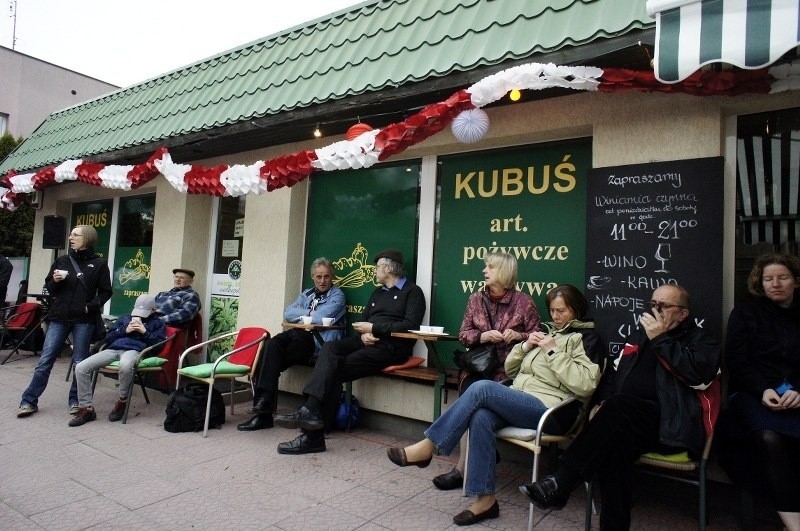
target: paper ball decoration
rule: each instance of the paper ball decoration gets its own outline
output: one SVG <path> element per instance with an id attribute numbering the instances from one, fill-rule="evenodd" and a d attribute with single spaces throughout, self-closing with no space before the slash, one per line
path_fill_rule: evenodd
<path id="1" fill-rule="evenodd" d="M 365 123 L 359 122 L 350 127 L 347 131 L 345 135 L 345 140 L 353 140 L 362 134 L 373 129 L 371 126 Z"/>
<path id="2" fill-rule="evenodd" d="M 474 108 L 463 111 L 456 116 L 452 123 L 451 127 L 453 134 L 460 142 L 468 144 L 474 143 L 482 140 L 488 131 L 489 127 L 489 118 L 485 111 L 478 108 Z"/>

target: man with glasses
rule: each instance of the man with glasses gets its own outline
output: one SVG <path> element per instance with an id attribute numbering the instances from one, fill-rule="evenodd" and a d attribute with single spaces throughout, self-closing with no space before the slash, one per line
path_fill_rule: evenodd
<path id="1" fill-rule="evenodd" d="M 156 312 L 165 325 L 179 327 L 192 321 L 202 308 L 199 295 L 191 286 L 195 275 L 194 271 L 183 268 L 175 268 L 173 272 L 174 287 L 169 291 L 164 291 L 157 294 L 155 299 L 156 307 Z"/>
<path id="2" fill-rule="evenodd" d="M 375 280 L 381 284 L 371 295 L 362 313 L 362 320 L 352 324 L 357 336 L 325 343 L 322 348 L 310 379 L 304 390 L 307 402 L 294 413 L 276 416 L 273 423 L 286 428 L 301 428 L 302 432 L 295 440 L 278 444 L 278 454 L 301 454 L 325 451 L 324 428 L 332 425 L 341 391 L 341 384 L 377 373 L 385 367 L 404 363 L 411 355 L 415 340 L 394 338 L 390 333 L 418 329 L 425 313 L 426 303 L 422 290 L 405 277 L 404 256 L 397 249 L 388 249 L 376 254 Z"/>
<path id="3" fill-rule="evenodd" d="M 598 478 L 601 487 L 600 529 L 630 529 L 631 477 L 634 463 L 643 453 L 654 452 L 672 455 L 686 450 L 696 456 L 701 454 L 705 441 L 703 409 L 696 392 L 709 387 L 719 372 L 721 353 L 720 344 L 698 327 L 690 316 L 689 294 L 680 286 L 667 284 L 656 289 L 649 304 L 650 310 L 642 314 L 639 321 L 640 329 L 628 338 L 618 359 L 604 374 L 593 401 L 597 404 L 590 421 L 562 455 L 556 473 L 531 484 L 521 486 L 520 490 L 540 509 L 561 509 L 567 502 L 571 492 L 578 484 Z"/>

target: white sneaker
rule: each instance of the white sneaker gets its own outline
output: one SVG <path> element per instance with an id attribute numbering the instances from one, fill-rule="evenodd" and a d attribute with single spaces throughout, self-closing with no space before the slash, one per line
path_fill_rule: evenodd
<path id="1" fill-rule="evenodd" d="M 19 418 L 27 417 L 38 411 L 38 407 L 27 404 L 22 404 L 19 408 L 16 415 Z"/>

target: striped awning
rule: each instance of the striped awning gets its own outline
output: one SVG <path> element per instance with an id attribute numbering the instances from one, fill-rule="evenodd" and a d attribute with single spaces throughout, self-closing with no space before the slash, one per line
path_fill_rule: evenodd
<path id="1" fill-rule="evenodd" d="M 737 149 L 738 216 L 743 225 L 743 238 L 747 245 L 763 242 L 770 243 L 776 246 L 788 242 L 800 242 L 800 130 L 790 130 L 768 136 L 759 136 L 748 138 L 739 138 Z"/>
<path id="2" fill-rule="evenodd" d="M 647 12 L 656 19 L 655 75 L 663 84 L 681 81 L 704 65 L 715 62 L 725 62 L 741 68 L 752 69 L 762 68 L 774 62 L 791 49 L 800 45 L 800 0 L 647 0 Z"/>

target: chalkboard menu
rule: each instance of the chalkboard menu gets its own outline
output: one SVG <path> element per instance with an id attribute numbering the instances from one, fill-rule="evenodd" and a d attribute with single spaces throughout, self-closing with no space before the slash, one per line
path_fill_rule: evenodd
<path id="1" fill-rule="evenodd" d="M 586 296 L 599 333 L 611 355 L 618 353 L 626 338 L 636 327 L 655 289 L 666 283 L 683 285 L 691 295 L 693 319 L 714 336 L 721 340 L 722 301 L 723 158 L 717 157 L 592 169 L 589 173 L 587 203 Z"/>

